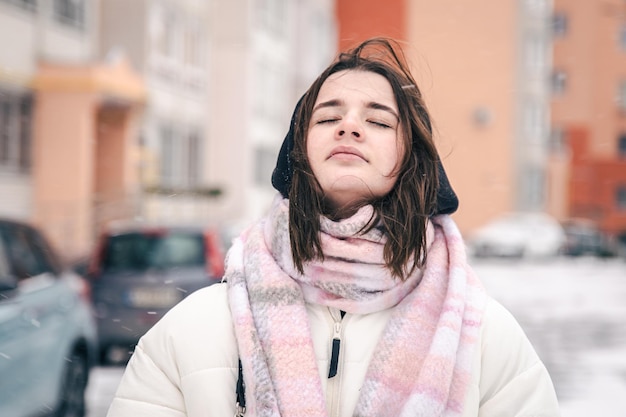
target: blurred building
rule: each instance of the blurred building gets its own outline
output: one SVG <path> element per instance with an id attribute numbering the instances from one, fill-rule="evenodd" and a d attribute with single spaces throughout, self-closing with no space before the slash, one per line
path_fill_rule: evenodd
<path id="1" fill-rule="evenodd" d="M 275 193 L 269 179 L 295 103 L 317 74 L 331 61 L 337 49 L 334 0 L 132 0 L 0 0 L 0 214 L 40 223 L 67 257 L 87 254 L 99 230 L 114 220 L 138 218 L 171 223 L 214 223 L 242 225 L 264 213 Z"/>
<path id="2" fill-rule="evenodd" d="M 206 167 L 212 180 L 223 192 L 216 201 L 215 216 L 220 219 L 233 220 L 245 223 L 260 216 L 268 207 L 275 192 L 269 182 L 280 146 L 288 130 L 291 113 L 297 101 L 317 75 L 329 64 L 336 54 L 336 25 L 334 0 L 230 0 L 215 2 L 210 27 L 211 98 L 209 108 L 212 151 L 206 160 Z"/>
<path id="3" fill-rule="evenodd" d="M 208 112 L 210 88 L 209 56 L 210 52 L 209 23 L 211 16 L 211 2 L 203 0 L 133 0 L 106 0 L 101 2 L 99 54 L 103 57 L 124 53 L 145 81 L 148 95 L 137 140 L 140 148 L 141 207 L 138 214 L 150 220 L 176 222 L 207 221 L 211 201 L 218 190 L 214 190 L 204 171 L 205 161 L 210 153 L 209 126 L 212 121 Z M 111 218 L 119 217 L 115 214 L 116 207 L 110 206 Z"/>
<path id="4" fill-rule="evenodd" d="M 343 0 L 338 3 L 338 12 L 340 45 L 344 47 L 371 36 L 391 36 L 405 43 L 405 52 L 412 66 L 414 75 L 433 117 L 436 143 L 452 184 L 460 198 L 460 208 L 455 217 L 462 231 L 467 233 L 497 215 L 510 210 L 546 210 L 546 197 L 550 102 L 548 79 L 551 67 L 551 33 L 547 24 L 551 15 L 551 5 L 549 0 L 495 0 L 479 2 L 408 0 L 394 0 L 383 3 L 372 1 Z"/>
<path id="5" fill-rule="evenodd" d="M 626 237 L 626 2 L 619 0 L 605 0 L 601 2 L 592 2 L 581 0 L 555 0 L 552 24 L 554 32 L 554 65 L 551 80 L 553 94 L 552 105 L 552 123 L 553 131 L 551 144 L 553 176 L 555 183 L 551 190 L 553 211 L 562 217 L 580 217 L 595 220 L 605 232 Z"/>
<path id="6" fill-rule="evenodd" d="M 101 51 L 104 55 L 123 49 L 145 78 L 149 94 L 141 134 L 142 154 L 143 216 L 150 220 L 173 222 L 242 222 L 256 217 L 266 209 L 274 193 L 270 183 L 270 177 L 282 139 L 287 131 L 291 108 L 302 91 L 301 82 L 312 81 L 311 75 L 325 66 L 334 55 L 336 44 L 333 1 L 241 0 L 220 1 L 192 0 L 135 0 L 108 0 L 102 3 Z"/>
<path id="7" fill-rule="evenodd" d="M 121 55 L 105 60 L 98 60 L 99 16 L 99 0 L 0 0 L 0 215 L 31 221 L 41 226 L 65 255 L 71 256 L 84 252 L 92 244 L 101 206 L 119 204 L 118 212 L 126 216 L 135 215 L 137 194 L 136 161 L 132 140 L 134 124 L 144 99 L 143 83 Z M 106 200 L 114 195 L 116 201 Z"/>

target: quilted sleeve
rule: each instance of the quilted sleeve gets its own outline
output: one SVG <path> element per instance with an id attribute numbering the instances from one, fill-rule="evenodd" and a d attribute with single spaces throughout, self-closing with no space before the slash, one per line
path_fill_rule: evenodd
<path id="1" fill-rule="evenodd" d="M 143 339 L 136 348 L 127 366 L 120 384 L 106 417 L 127 417 L 131 416 L 138 417 L 182 417 L 187 415 L 182 393 L 176 381 L 172 381 L 166 374 L 149 356 L 142 347 Z"/>
<path id="2" fill-rule="evenodd" d="M 190 295 L 167 313 L 156 325 L 141 338 L 129 362 L 106 417 L 205 417 L 234 415 L 236 402 L 235 389 L 238 367 L 238 353 L 226 291 L 226 284 L 215 284 Z"/>
<path id="3" fill-rule="evenodd" d="M 492 299 L 488 304 L 484 319 L 482 341 L 479 417 L 560 417 L 560 413 L 557 398 L 552 381 L 545 366 L 538 356 L 523 330 L 509 311 Z"/>

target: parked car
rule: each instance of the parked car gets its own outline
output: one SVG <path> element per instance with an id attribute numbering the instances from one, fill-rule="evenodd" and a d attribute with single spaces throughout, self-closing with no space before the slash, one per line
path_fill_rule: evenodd
<path id="1" fill-rule="evenodd" d="M 617 255 L 626 260 L 626 231 L 623 231 L 618 233 L 617 234 L 615 238 L 616 240 Z"/>
<path id="2" fill-rule="evenodd" d="M 91 258 L 87 274 L 90 283 L 97 324 L 101 363 L 123 363 L 128 359 L 140 337 L 172 307 L 192 292 L 220 281 L 224 271 L 224 254 L 218 232 L 214 228 L 151 225 L 141 224 L 128 224 L 109 229 L 101 235 L 99 244 Z"/>
<path id="3" fill-rule="evenodd" d="M 558 221 L 547 214 L 531 212 L 511 212 L 490 222 L 476 231 L 468 240 L 468 246 L 472 254 L 477 257 L 513 257 L 517 258 L 526 257 L 534 258 L 555 256 L 562 253 L 566 238 L 565 233 Z"/>
<path id="4" fill-rule="evenodd" d="M 56 251 L 49 245 L 40 231 L 29 224 L 7 219 L 0 220 L 0 416 L 23 417 L 50 415 L 61 417 L 82 417 L 85 413 L 85 393 L 90 369 L 96 358 L 96 329 L 90 304 L 87 283 L 78 275 L 64 267 Z"/>
<path id="5" fill-rule="evenodd" d="M 607 234 L 603 233 L 593 221 L 585 219 L 568 219 L 562 223 L 566 236 L 566 242 L 564 252 L 566 255 L 575 256 L 589 255 L 601 257 L 612 257 L 618 254 L 618 241 L 610 238 Z"/>

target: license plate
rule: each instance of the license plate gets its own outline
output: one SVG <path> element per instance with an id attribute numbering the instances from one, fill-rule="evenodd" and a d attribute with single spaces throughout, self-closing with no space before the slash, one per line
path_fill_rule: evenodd
<path id="1" fill-rule="evenodd" d="M 179 291 L 172 289 L 136 289 L 129 292 L 129 304 L 134 307 L 147 308 L 166 308 L 175 305 L 182 297 Z"/>

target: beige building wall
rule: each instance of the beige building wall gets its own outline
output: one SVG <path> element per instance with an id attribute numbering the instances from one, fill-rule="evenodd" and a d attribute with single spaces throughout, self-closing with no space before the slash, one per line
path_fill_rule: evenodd
<path id="1" fill-rule="evenodd" d="M 436 142 L 450 180 L 460 199 L 460 208 L 454 216 L 462 231 L 468 232 L 499 214 L 514 208 L 515 189 L 514 178 L 515 163 L 514 146 L 516 131 L 516 67 L 517 11 L 515 1 L 494 1 L 460 2 L 455 0 L 419 1 L 408 1 L 407 26 L 409 45 L 409 58 L 412 62 L 417 80 L 433 117 Z"/>
<path id="2" fill-rule="evenodd" d="M 209 151 L 206 157 L 206 169 L 211 180 L 223 189 L 224 193 L 216 205 L 215 214 L 219 219 L 230 220 L 245 217 L 247 193 L 252 178 L 254 158 L 249 130 L 252 107 L 252 95 L 253 89 L 250 71 L 252 67 L 250 29 L 252 17 L 251 4 L 247 1 L 236 0 L 227 2 L 215 2 L 210 20 L 209 33 L 211 52 L 209 58 L 210 73 L 209 86 L 211 93 L 206 117 L 210 120 L 208 127 L 208 135 L 211 139 Z"/>
<path id="3" fill-rule="evenodd" d="M 135 0 L 131 2 L 124 0 L 108 0 L 102 4 L 100 43 L 100 53 L 103 58 L 123 51 L 137 70 L 144 78 L 148 95 L 139 130 L 134 140 L 141 146 L 141 218 L 151 222 L 178 223 L 215 223 L 214 213 L 215 199 L 205 194 L 214 184 L 208 173 L 206 158 L 212 143 L 208 131 L 211 120 L 207 115 L 210 73 L 207 58 L 211 52 L 209 37 L 212 1 L 198 0 Z"/>
<path id="4" fill-rule="evenodd" d="M 215 2 L 211 19 L 210 86 L 209 121 L 210 152 L 207 161 L 210 178 L 225 190 L 214 208 L 214 215 L 226 223 L 234 223 L 233 230 L 257 219 L 265 213 L 276 193 L 271 184 L 270 179 L 282 141 L 287 132 L 292 109 L 304 90 L 333 58 L 336 50 L 336 25 L 334 15 L 334 0 L 312 0 L 272 2 L 259 2 L 248 0 L 234 0 L 226 2 Z"/>

